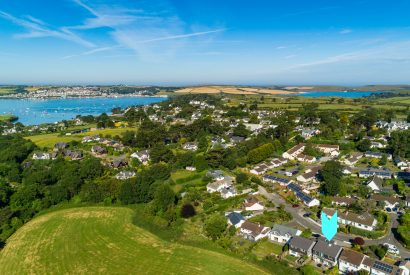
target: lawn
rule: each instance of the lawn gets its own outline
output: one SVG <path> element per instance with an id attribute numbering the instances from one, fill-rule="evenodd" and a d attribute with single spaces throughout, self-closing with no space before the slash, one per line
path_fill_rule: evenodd
<path id="1" fill-rule="evenodd" d="M 82 133 L 66 136 L 68 135 L 61 135 L 58 133 L 47 134 L 43 134 L 32 136 L 28 136 L 24 138 L 30 140 L 40 147 L 46 147 L 51 148 L 58 142 L 81 141 L 84 136 L 99 135 L 105 136 L 106 135 L 112 135 L 110 136 L 120 135 L 127 131 L 136 131 L 136 128 L 108 128 L 106 129 L 98 130 Z"/>
<path id="2" fill-rule="evenodd" d="M 283 247 L 281 245 L 271 242 L 267 240 L 262 240 L 264 241 L 260 241 L 253 249 L 252 252 L 260 259 L 261 259 L 272 254 L 279 255 L 282 253 L 282 249 Z"/>
<path id="3" fill-rule="evenodd" d="M 147 231 L 132 224 L 133 210 L 128 208 L 110 207 L 83 207 L 56 211 L 38 217 L 28 223 L 18 230 L 8 241 L 4 249 L 0 253 L 0 274 L 200 274 L 263 274 L 267 272 L 259 267 L 220 253 L 204 249 L 187 246 L 174 242 L 168 242 L 161 239 Z"/>
<path id="4" fill-rule="evenodd" d="M 11 114 L 3 114 L 5 115 L 0 115 L 0 121 L 10 121 L 16 119 L 16 116 L 15 116 Z"/>

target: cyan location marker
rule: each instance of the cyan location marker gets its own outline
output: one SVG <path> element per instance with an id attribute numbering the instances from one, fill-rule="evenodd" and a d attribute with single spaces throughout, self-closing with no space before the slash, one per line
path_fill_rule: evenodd
<path id="1" fill-rule="evenodd" d="M 337 212 L 335 212 L 333 216 L 329 219 L 328 218 L 326 214 L 322 211 L 321 213 L 322 231 L 323 234 L 328 241 L 331 241 L 335 235 L 336 235 L 338 226 L 337 222 L 338 218 L 337 216 Z"/>

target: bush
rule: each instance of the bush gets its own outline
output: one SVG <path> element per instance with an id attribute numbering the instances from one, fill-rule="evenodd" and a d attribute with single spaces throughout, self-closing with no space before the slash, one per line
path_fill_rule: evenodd
<path id="1" fill-rule="evenodd" d="M 189 203 L 185 204 L 184 204 L 181 209 L 181 216 L 184 218 L 188 218 L 192 217 L 196 215 L 196 213 L 195 209 L 193 205 Z"/>
<path id="2" fill-rule="evenodd" d="M 357 237 L 353 239 L 353 244 L 359 245 L 360 246 L 364 245 L 365 241 L 364 242 L 363 238 L 359 237 Z"/>

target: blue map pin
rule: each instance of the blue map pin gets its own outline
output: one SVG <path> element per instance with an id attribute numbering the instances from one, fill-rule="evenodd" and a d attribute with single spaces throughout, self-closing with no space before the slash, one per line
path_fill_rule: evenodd
<path id="1" fill-rule="evenodd" d="M 321 213 L 322 231 L 323 234 L 328 241 L 331 241 L 335 235 L 336 235 L 338 226 L 337 222 L 338 218 L 337 215 L 337 211 L 335 212 L 333 216 L 329 219 L 326 214 L 322 211 Z"/>

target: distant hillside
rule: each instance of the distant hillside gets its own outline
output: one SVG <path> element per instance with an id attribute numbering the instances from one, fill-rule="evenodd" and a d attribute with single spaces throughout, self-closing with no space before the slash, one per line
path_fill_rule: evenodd
<path id="1" fill-rule="evenodd" d="M 179 89 L 174 92 L 184 94 L 216 94 L 220 93 L 233 94 L 242 94 L 246 95 L 263 94 L 291 94 L 292 92 L 280 89 L 276 89 L 260 87 L 251 87 L 229 86 L 199 86 L 195 87 L 188 87 Z"/>

